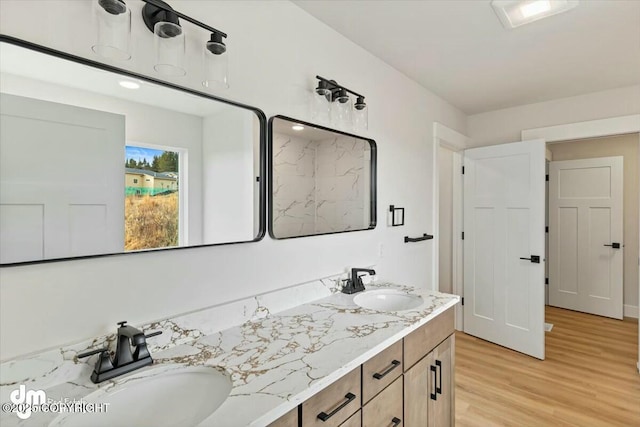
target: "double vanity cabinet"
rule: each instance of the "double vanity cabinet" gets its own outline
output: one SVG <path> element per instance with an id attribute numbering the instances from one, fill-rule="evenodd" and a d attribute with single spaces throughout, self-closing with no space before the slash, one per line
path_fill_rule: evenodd
<path id="1" fill-rule="evenodd" d="M 313 396 L 273 423 L 268 427 L 386 427 L 390 426 L 421 427 L 445 427 L 454 425 L 454 308 L 452 307 L 400 340 L 396 342 L 335 382 Z"/>

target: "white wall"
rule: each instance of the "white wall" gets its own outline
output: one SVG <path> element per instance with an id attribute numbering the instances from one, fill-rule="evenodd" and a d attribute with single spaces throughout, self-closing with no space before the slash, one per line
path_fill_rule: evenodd
<path id="1" fill-rule="evenodd" d="M 201 164 L 203 181 L 203 216 L 206 220 L 203 224 L 204 243 L 216 243 L 248 241 L 255 239 L 254 224 L 257 209 L 254 205 L 254 188 L 260 184 L 254 178 L 254 112 L 236 108 L 226 108 L 221 112 L 204 118 L 203 123 L 202 157 L 194 159 Z"/>
<path id="2" fill-rule="evenodd" d="M 470 147 L 490 145 L 519 141 L 521 137 L 522 130 L 628 115 L 640 113 L 640 85 L 633 86 L 544 102 L 488 112 L 469 116 L 468 121 L 468 135 L 472 140 L 469 145 Z"/>
<path id="3" fill-rule="evenodd" d="M 433 186 L 431 166 L 433 162 L 432 129 L 434 120 L 466 134 L 466 115 L 288 2 L 202 1 L 172 1 L 172 5 L 181 11 L 229 33 L 230 89 L 221 96 L 259 107 L 269 116 L 277 114 L 303 115 L 299 104 L 294 99 L 300 88 L 311 88 L 316 74 L 335 79 L 366 95 L 369 108 L 369 136 L 378 143 L 378 219 L 384 219 L 390 203 L 406 207 L 406 226 L 391 229 L 380 220 L 376 230 L 280 241 L 267 238 L 258 243 L 146 253 L 0 269 L 0 359 L 114 331 L 116 321 L 127 320 L 134 325 L 280 288 L 344 271 L 346 267 L 376 264 L 379 277 L 431 288 L 431 243 L 403 244 L 403 236 L 438 232 L 430 229 L 434 213 L 431 205 Z M 0 25 L 2 33 L 95 59 L 90 47 L 94 37 L 90 1 L 50 1 L 6 0 L 0 1 Z M 133 10 L 133 60 L 117 65 L 159 78 L 152 70 L 152 35 L 140 20 L 141 1 L 131 0 L 126 2 Z M 202 89 L 199 76 L 202 45 L 208 36 L 186 23 L 189 76 L 175 82 L 198 90 Z"/>

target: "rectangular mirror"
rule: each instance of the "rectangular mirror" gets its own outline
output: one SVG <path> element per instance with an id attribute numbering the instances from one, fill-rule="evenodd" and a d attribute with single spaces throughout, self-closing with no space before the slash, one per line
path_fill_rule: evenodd
<path id="1" fill-rule="evenodd" d="M 269 121 L 270 203 L 270 218 L 269 231 L 272 238 L 279 239 L 373 229 L 376 225 L 376 146 L 375 141 L 282 116 L 275 116 Z"/>
<path id="2" fill-rule="evenodd" d="M 110 254 L 254 241 L 261 239 L 265 232 L 265 158 L 266 118 L 260 110 L 220 99 L 15 39 L 2 36 L 0 43 L 0 264 L 9 265 Z"/>

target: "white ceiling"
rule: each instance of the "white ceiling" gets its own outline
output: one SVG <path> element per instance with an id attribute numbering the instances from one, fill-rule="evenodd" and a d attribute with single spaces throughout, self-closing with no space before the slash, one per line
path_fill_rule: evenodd
<path id="1" fill-rule="evenodd" d="M 468 114 L 476 113 L 621 87 L 640 84 L 640 0 L 584 0 L 573 10 L 510 30 L 504 28 L 487 0 L 369 1 L 293 0 L 298 6 Z"/>

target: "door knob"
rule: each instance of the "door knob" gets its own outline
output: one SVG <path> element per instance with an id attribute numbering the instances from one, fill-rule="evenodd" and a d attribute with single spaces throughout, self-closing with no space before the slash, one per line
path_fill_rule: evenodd
<path id="1" fill-rule="evenodd" d="M 520 260 L 528 260 L 532 263 L 540 263 L 540 256 L 535 255 L 531 255 L 530 258 L 520 257 Z"/>
<path id="2" fill-rule="evenodd" d="M 603 246 L 608 247 L 612 247 L 614 249 L 620 249 L 621 246 L 620 243 L 614 242 L 611 244 L 606 244 Z"/>

